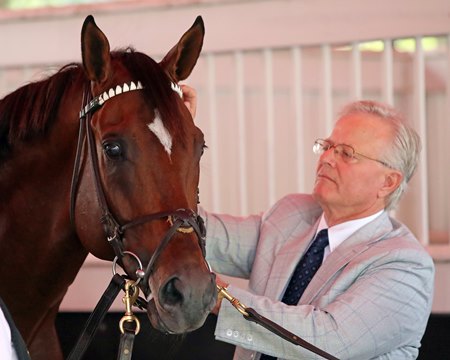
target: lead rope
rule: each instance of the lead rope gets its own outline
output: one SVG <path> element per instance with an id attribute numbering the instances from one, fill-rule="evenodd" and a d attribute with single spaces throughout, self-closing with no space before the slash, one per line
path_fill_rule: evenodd
<path id="1" fill-rule="evenodd" d="M 82 332 L 67 359 L 68 360 L 81 360 L 91 342 L 97 329 L 120 291 L 125 289 L 125 294 L 123 300 L 125 305 L 126 311 L 119 324 L 119 328 L 122 334 L 121 341 L 119 346 L 118 359 L 122 360 L 127 360 L 131 358 L 131 353 L 133 346 L 134 336 L 140 331 L 140 324 L 138 319 L 133 313 L 131 309 L 132 304 L 143 310 L 147 305 L 144 299 L 139 297 L 139 291 L 134 281 L 128 280 L 122 275 L 115 274 L 111 280 L 110 283 L 88 319 Z M 133 330 L 129 325 L 134 321 L 136 324 Z"/>
<path id="2" fill-rule="evenodd" d="M 110 283 L 99 301 L 88 319 L 82 332 L 67 359 L 68 360 L 81 360 L 93 338 L 93 336 L 97 330 L 99 324 L 101 323 L 116 297 L 125 284 L 125 279 L 116 273 L 113 277 Z"/>
<path id="3" fill-rule="evenodd" d="M 339 359 L 319 348 L 287 330 L 256 312 L 253 308 L 247 307 L 237 299 L 233 297 L 228 293 L 226 288 L 218 285 L 217 284 L 218 296 L 226 299 L 243 315 L 246 320 L 254 322 L 262 326 L 276 335 L 296 345 L 300 346 L 328 360 L 339 360 Z"/>
<path id="4" fill-rule="evenodd" d="M 134 342 L 135 335 L 139 334 L 140 328 L 140 323 L 138 318 L 133 314 L 132 309 L 132 305 L 134 305 L 139 296 L 139 289 L 136 285 L 137 283 L 131 280 L 127 280 L 125 284 L 125 294 L 122 300 L 124 302 L 126 310 L 124 315 L 121 319 L 119 323 L 119 327 L 121 334 L 118 355 L 118 360 L 131 360 L 132 353 Z M 134 323 L 134 328 L 130 327 Z"/>

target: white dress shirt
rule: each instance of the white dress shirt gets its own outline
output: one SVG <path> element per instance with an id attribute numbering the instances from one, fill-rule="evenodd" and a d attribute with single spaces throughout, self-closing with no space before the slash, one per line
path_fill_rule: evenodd
<path id="1" fill-rule="evenodd" d="M 323 214 L 322 214 L 315 237 L 317 233 L 323 229 L 328 228 L 329 245 L 325 248 L 323 261 L 325 261 L 326 257 L 340 245 L 344 241 L 348 238 L 354 233 L 365 225 L 372 221 L 383 213 L 384 209 L 380 211 L 367 217 L 362 218 L 341 223 L 334 226 L 328 227 L 325 219 Z"/>
<path id="2" fill-rule="evenodd" d="M 0 359 L 5 360 L 17 360 L 17 355 L 12 343 L 11 334 L 11 330 L 2 310 L 0 308 Z"/>

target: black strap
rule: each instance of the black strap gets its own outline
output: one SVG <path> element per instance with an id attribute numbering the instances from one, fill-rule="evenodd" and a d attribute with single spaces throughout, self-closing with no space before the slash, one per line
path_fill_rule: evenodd
<path id="1" fill-rule="evenodd" d="M 67 359 L 68 360 L 80 360 L 84 354 L 88 347 L 98 327 L 120 291 L 125 286 L 125 280 L 121 275 L 115 274 L 107 288 L 88 319 L 82 332 L 75 346 L 72 350 Z"/>
<path id="2" fill-rule="evenodd" d="M 287 330 L 256 312 L 253 308 L 246 308 L 245 310 L 248 314 L 248 316 L 243 315 L 245 319 L 256 323 L 262 326 L 273 333 L 290 342 L 296 345 L 298 345 L 319 355 L 326 359 L 333 360 L 339 360 L 339 359 L 326 352 Z"/>
<path id="3" fill-rule="evenodd" d="M 30 360 L 30 356 L 25 343 L 19 331 L 16 326 L 12 317 L 7 307 L 4 303 L 0 297 L 0 307 L 3 312 L 5 318 L 9 325 L 11 334 L 11 341 L 14 348 L 16 352 L 18 360 Z"/>
<path id="4" fill-rule="evenodd" d="M 131 360 L 133 347 L 134 344 L 135 332 L 131 330 L 127 330 L 126 327 L 121 335 L 119 348 L 117 360 Z"/>
<path id="5" fill-rule="evenodd" d="M 83 147 L 85 136 L 85 123 L 82 118 L 80 121 L 79 133 L 78 137 L 76 154 L 74 166 L 71 183 L 70 208 L 70 222 L 75 229 L 75 209 L 76 197 L 78 186 L 80 173 L 81 159 L 84 146 Z"/>

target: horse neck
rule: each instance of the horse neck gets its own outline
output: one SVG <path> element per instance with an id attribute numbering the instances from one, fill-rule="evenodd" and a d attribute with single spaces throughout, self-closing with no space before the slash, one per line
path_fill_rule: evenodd
<path id="1" fill-rule="evenodd" d="M 69 88 L 64 95 L 55 119 L 46 120 L 53 125 L 43 135 L 34 135 L 29 139 L 17 141 L 8 157 L 0 165 L 0 203 L 13 204 L 15 200 L 15 195 L 26 190 L 30 189 L 28 195 L 30 199 L 46 198 L 50 200 L 54 198 L 66 198 L 69 193 L 71 170 L 73 165 L 79 122 L 77 115 L 81 104 L 81 89 L 77 97 L 75 89 Z M 31 206 L 30 211 L 39 211 L 39 207 Z"/>
<path id="2" fill-rule="evenodd" d="M 87 254 L 79 242 L 69 220 L 69 203 L 71 176 L 77 139 L 78 113 L 81 103 L 81 89 L 77 96 L 74 88 L 66 91 L 55 120 L 45 135 L 21 142 L 16 145 L 7 159 L 0 167 L 0 246 L 0 252 L 12 255 L 0 263 L 0 277 L 2 281 L 0 288 L 2 296 L 6 287 L 16 288 L 15 283 L 20 284 L 23 295 L 32 297 L 37 305 L 60 300 L 81 266 Z M 10 269 L 26 269 L 28 278 L 25 286 L 21 274 Z M 51 284 L 44 294 L 37 288 Z"/>

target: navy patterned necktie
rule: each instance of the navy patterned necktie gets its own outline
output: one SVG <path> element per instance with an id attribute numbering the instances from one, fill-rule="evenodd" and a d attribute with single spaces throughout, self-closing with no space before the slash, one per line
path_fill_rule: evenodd
<path id="1" fill-rule="evenodd" d="M 323 260 L 325 247 L 329 244 L 328 235 L 328 230 L 323 228 L 317 235 L 310 247 L 300 260 L 296 267 L 282 299 L 282 302 L 291 305 L 296 305 L 299 301 L 304 291 L 321 265 Z M 260 360 L 275 360 L 276 358 L 268 355 L 262 354 Z"/>

